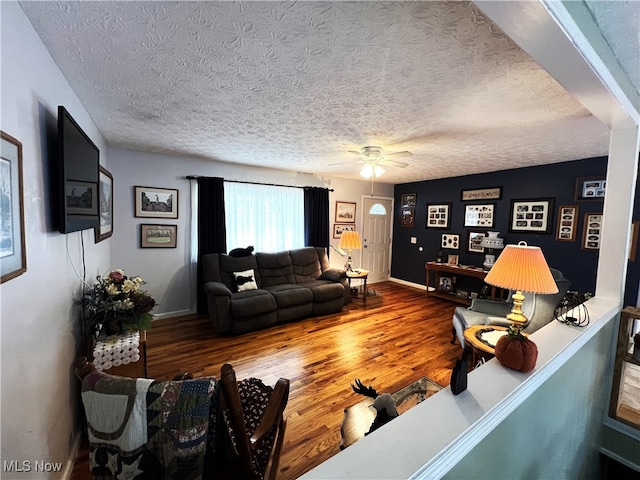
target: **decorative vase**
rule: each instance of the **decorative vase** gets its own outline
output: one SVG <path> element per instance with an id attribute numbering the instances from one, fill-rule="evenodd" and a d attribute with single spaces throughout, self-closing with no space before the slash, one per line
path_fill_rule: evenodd
<path id="1" fill-rule="evenodd" d="M 502 365 L 512 369 L 524 372 L 532 371 L 535 367 L 538 355 L 538 350 L 536 344 L 521 334 L 517 336 L 512 336 L 508 334 L 499 339 L 495 347 L 495 356 Z"/>

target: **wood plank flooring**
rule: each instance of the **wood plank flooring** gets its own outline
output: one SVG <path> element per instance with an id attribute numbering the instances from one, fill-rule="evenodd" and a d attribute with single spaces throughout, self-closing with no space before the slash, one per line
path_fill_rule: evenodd
<path id="1" fill-rule="evenodd" d="M 451 345 L 451 318 L 456 305 L 448 301 L 426 296 L 423 290 L 388 282 L 370 285 L 382 296 L 370 300 L 365 308 L 360 301 L 353 301 L 338 314 L 312 318 L 234 337 L 216 334 L 207 317 L 194 316 L 156 321 L 147 336 L 149 377 L 170 379 L 178 372 L 191 372 L 194 376 L 219 375 L 221 364 L 232 363 L 239 379 L 255 376 L 272 385 L 280 376 L 291 380 L 291 391 L 286 412 L 288 423 L 278 478 L 282 480 L 294 479 L 339 452 L 340 428 L 344 409 L 363 399 L 349 388 L 355 377 L 383 392 L 393 392 L 424 375 L 444 386 L 448 385 L 451 369 L 461 351 L 459 344 Z M 79 457 L 72 478 L 78 480 L 89 479 L 86 447 Z"/>

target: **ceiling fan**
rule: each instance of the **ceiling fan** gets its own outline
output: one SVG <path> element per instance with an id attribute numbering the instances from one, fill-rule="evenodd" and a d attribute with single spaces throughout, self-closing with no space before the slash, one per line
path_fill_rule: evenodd
<path id="1" fill-rule="evenodd" d="M 351 150 L 348 152 L 357 155 L 361 158 L 355 161 L 330 164 L 332 166 L 350 164 L 363 164 L 360 174 L 366 178 L 378 178 L 385 170 L 381 167 L 386 166 L 404 168 L 409 164 L 389 158 L 400 158 L 413 155 L 408 151 L 404 151 L 389 153 L 382 153 L 382 148 L 378 146 L 364 146 L 358 151 Z"/>

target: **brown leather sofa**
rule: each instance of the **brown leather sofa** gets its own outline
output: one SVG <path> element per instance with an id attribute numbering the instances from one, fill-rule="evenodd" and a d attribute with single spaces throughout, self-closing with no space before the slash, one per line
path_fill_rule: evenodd
<path id="1" fill-rule="evenodd" d="M 208 299 L 208 313 L 217 332 L 242 333 L 301 318 L 338 312 L 351 300 L 348 284 L 344 270 L 330 269 L 328 257 L 325 249 L 320 247 L 306 247 L 278 253 L 265 253 L 236 257 L 225 254 L 208 254 L 203 257 L 204 286 Z"/>

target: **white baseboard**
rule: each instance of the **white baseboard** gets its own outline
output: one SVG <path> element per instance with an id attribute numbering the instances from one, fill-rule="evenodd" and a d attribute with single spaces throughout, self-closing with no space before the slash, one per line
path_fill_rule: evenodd
<path id="1" fill-rule="evenodd" d="M 426 293 L 426 286 L 422 284 L 415 283 L 392 277 L 390 277 L 389 280 L 390 281 L 401 284 L 407 286 L 424 290 L 425 290 Z"/>
<path id="2" fill-rule="evenodd" d="M 195 309 L 183 309 L 183 310 L 154 314 L 154 321 L 163 319 L 184 316 L 193 314 L 197 313 Z"/>

